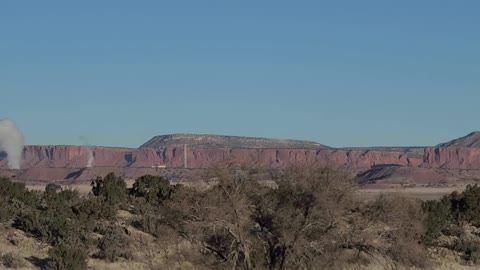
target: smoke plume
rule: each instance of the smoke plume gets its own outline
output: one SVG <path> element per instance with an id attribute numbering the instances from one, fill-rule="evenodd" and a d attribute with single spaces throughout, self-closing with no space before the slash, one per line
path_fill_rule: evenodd
<path id="1" fill-rule="evenodd" d="M 82 136 L 79 137 L 83 144 L 87 146 L 87 158 L 88 158 L 86 167 L 88 168 L 93 167 L 94 160 L 94 156 L 92 146 L 88 143 L 88 139 L 86 137 Z"/>
<path id="2" fill-rule="evenodd" d="M 8 167 L 11 169 L 20 169 L 21 162 L 24 143 L 24 138 L 21 132 L 16 126 L 15 122 L 9 119 L 0 119 L 0 150 L 7 154 Z"/>
<path id="3" fill-rule="evenodd" d="M 93 152 L 92 148 L 90 146 L 87 150 L 88 157 L 87 166 L 89 168 L 93 166 L 94 159 Z"/>

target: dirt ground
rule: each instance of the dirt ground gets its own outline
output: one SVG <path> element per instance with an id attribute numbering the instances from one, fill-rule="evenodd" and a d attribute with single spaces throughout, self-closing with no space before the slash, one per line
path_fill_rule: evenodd
<path id="1" fill-rule="evenodd" d="M 190 263 L 186 263 L 182 256 L 176 256 L 176 248 L 166 247 L 158 244 L 152 236 L 144 233 L 129 226 L 129 230 L 134 241 L 130 247 L 133 252 L 131 260 L 121 260 L 117 262 L 111 263 L 102 260 L 92 259 L 88 259 L 88 269 L 97 270 L 120 270 L 135 269 L 139 270 L 156 269 L 178 269 L 193 270 L 197 268 Z M 8 253 L 14 255 L 20 262 L 16 269 L 44 269 L 48 259 L 48 250 L 50 246 L 27 236 L 21 231 L 0 224 L 0 255 Z M 458 256 L 449 251 L 445 254 L 441 253 L 436 256 L 432 256 L 433 264 L 429 269 L 450 270 L 469 270 L 478 269 L 478 267 L 459 264 Z M 385 269 L 410 270 L 419 268 L 409 268 L 396 265 L 380 257 L 372 260 L 370 264 L 361 266 L 357 265 L 346 266 L 345 270 L 381 270 Z M 0 269 L 12 269 L 4 267 L 0 262 Z"/>
<path id="2" fill-rule="evenodd" d="M 449 186 L 415 187 L 402 187 L 399 185 L 366 185 L 358 188 L 358 197 L 363 200 L 370 200 L 375 198 L 382 194 L 400 193 L 409 196 L 423 200 L 435 200 L 439 199 L 445 195 L 454 192 L 454 191 L 461 192 L 466 188 L 466 184 L 461 185 Z M 71 183 L 65 184 L 59 183 L 61 186 L 77 190 L 82 194 L 87 195 L 91 190 L 90 181 L 83 181 L 81 182 Z M 43 183 L 40 184 L 26 183 L 27 188 L 34 190 L 44 190 L 46 185 Z M 131 187 L 135 180 L 126 180 L 127 187 Z"/>

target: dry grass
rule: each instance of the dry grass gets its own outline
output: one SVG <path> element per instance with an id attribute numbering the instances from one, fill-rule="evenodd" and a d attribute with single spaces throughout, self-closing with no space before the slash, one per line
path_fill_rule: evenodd
<path id="1" fill-rule="evenodd" d="M 138 230 L 129 226 L 128 230 L 132 241 L 130 247 L 132 251 L 132 260 L 127 260 L 123 259 L 117 262 L 110 263 L 104 260 L 94 259 L 88 259 L 88 265 L 89 269 L 108 270 L 127 270 L 131 269 L 142 270 L 153 270 L 160 269 L 179 270 L 198 269 L 182 257 L 186 252 L 192 248 L 190 244 L 186 241 L 179 243 L 171 243 L 170 245 L 166 245 L 162 239 L 157 239 L 151 235 Z"/>
<path id="2" fill-rule="evenodd" d="M 49 246 L 45 244 L 41 243 L 37 241 L 33 238 L 27 237 L 22 231 L 14 229 L 10 227 L 6 227 L 4 224 L 0 224 L 0 252 L 2 255 L 5 254 L 10 253 L 22 261 L 23 266 L 15 269 L 40 269 L 34 264 L 41 265 L 45 262 L 45 260 L 48 256 L 48 252 Z M 9 269 L 4 266 L 0 264 L 0 269 Z"/>
<path id="3" fill-rule="evenodd" d="M 452 193 L 454 191 L 460 192 L 464 191 L 466 185 L 441 187 L 402 187 L 398 186 L 365 187 L 358 189 L 358 197 L 363 200 L 371 200 L 377 198 L 379 194 L 386 194 L 399 193 L 423 200 L 434 200 L 439 199 L 445 195 Z M 77 190 L 82 194 L 88 194 L 91 190 L 90 182 L 78 182 L 80 183 L 68 184 L 69 185 L 64 184 L 60 186 L 72 189 Z M 33 190 L 44 190 L 47 184 L 26 184 L 27 188 Z M 189 183 L 188 186 L 193 186 L 201 190 L 207 188 L 200 186 L 205 182 Z M 273 182 L 270 180 L 266 180 L 259 182 L 262 185 L 271 187 Z M 133 184 L 135 180 L 126 180 L 127 186 L 130 188 Z"/>
<path id="4" fill-rule="evenodd" d="M 191 259 L 195 254 L 189 257 L 189 252 L 195 249 L 189 242 L 179 240 L 165 232 L 165 240 L 161 234 L 158 239 L 131 226 L 127 226 L 131 244 L 132 254 L 131 259 L 122 259 L 112 263 L 97 259 L 88 259 L 88 269 L 105 269 L 109 270 L 122 269 L 200 269 Z M 10 252 L 16 254 L 25 259 L 25 267 L 19 269 L 40 269 L 36 267 L 47 258 L 49 246 L 27 237 L 20 231 L 11 228 L 5 225 L 0 225 L 0 253 Z M 413 188 L 378 188 L 360 189 L 356 196 L 365 200 L 374 200 L 381 194 L 400 194 L 422 199 L 437 199 L 454 191 L 463 191 L 464 187 L 415 187 Z M 348 265 L 343 269 L 410 269 L 400 267 L 379 254 L 375 259 L 365 266 L 357 265 Z M 433 257 L 434 265 L 431 269 L 457 270 L 478 269 L 476 268 L 462 265 L 448 257 Z M 82 194 L 90 193 L 91 187 L 89 182 L 78 182 L 74 184 L 62 185 L 65 187 L 78 190 Z M 127 211 L 119 211 L 118 217 L 124 225 L 129 223 L 125 222 L 133 216 Z M 29 189 L 43 190 L 46 185 L 27 185 Z M 134 183 L 130 180 L 126 182 L 129 187 Z M 209 185 L 196 187 L 207 189 Z M 31 262 L 36 262 L 36 266 Z M 261 183 L 266 185 L 270 183 Z"/>
<path id="5" fill-rule="evenodd" d="M 77 190 L 80 194 L 85 195 L 91 192 L 92 188 L 90 184 L 90 181 L 84 181 L 80 182 L 76 182 L 71 184 L 58 184 L 64 188 L 73 189 L 73 190 Z M 47 185 L 48 184 L 43 183 L 39 184 L 26 183 L 26 187 L 31 190 L 35 190 L 44 191 L 44 190 Z M 126 183 L 128 188 L 133 187 L 132 186 L 135 181 L 133 180 L 125 180 Z"/>
<path id="6" fill-rule="evenodd" d="M 436 200 L 441 198 L 445 195 L 449 194 L 455 191 L 459 192 L 463 192 L 465 189 L 465 185 L 460 187 L 424 187 L 402 188 L 398 187 L 384 188 L 359 188 L 357 194 L 360 199 L 365 200 L 372 200 L 376 198 L 381 194 L 400 194 L 423 200 Z"/>
<path id="7" fill-rule="evenodd" d="M 89 269 L 123 270 L 132 269 L 140 270 L 155 269 L 198 269 L 196 266 L 186 262 L 188 254 L 187 251 L 192 249 L 187 242 L 165 244 L 154 237 L 132 227 L 127 227 L 132 241 L 131 247 L 133 251 L 133 255 L 131 260 L 127 260 L 123 259 L 117 262 L 111 263 L 102 260 L 94 259 L 88 259 L 88 265 Z M 0 225 L 0 249 L 1 253 L 12 253 L 24 259 L 25 266 L 17 269 L 41 269 L 32 263 L 41 264 L 48 257 L 48 253 L 49 246 L 41 243 L 32 238 L 28 237 L 22 232 L 5 225 Z M 450 270 L 470 270 L 479 268 L 471 266 L 465 266 L 460 264 L 450 257 L 442 256 L 436 256 L 434 259 L 434 265 L 431 269 Z M 353 270 L 365 270 L 370 269 L 374 270 L 387 269 L 408 269 L 392 264 L 383 257 L 378 257 L 369 264 L 364 266 L 356 265 L 347 265 L 344 269 Z M 132 216 L 124 211 L 120 211 L 118 217 L 122 219 L 127 219 Z M 391 268 L 385 268 L 386 265 L 391 265 Z M 1 266 L 0 269 L 8 269 Z"/>

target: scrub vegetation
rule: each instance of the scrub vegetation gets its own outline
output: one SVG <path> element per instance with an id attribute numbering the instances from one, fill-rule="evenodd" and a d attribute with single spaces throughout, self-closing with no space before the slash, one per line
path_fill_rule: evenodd
<path id="1" fill-rule="evenodd" d="M 13 253 L 0 254 L 2 265 L 11 268 L 30 266 L 45 269 L 128 269 L 133 267 L 141 269 L 368 269 L 374 264 L 384 269 L 413 268 L 435 269 L 440 251 L 458 257 L 461 264 L 480 264 L 480 186 L 470 186 L 462 193 L 453 193 L 437 201 L 422 201 L 399 195 L 382 195 L 372 201 L 360 201 L 356 195 L 356 185 L 347 173 L 311 164 L 294 166 L 276 173 L 251 166 L 236 166 L 232 164 L 220 164 L 207 170 L 188 185 L 171 185 L 168 179 L 158 176 L 146 175 L 137 179 L 131 188 L 127 188 L 124 180 L 112 174 L 92 180 L 90 194 L 84 197 L 76 191 L 53 184 L 47 185 L 44 191 L 33 191 L 26 189 L 24 184 L 0 178 L 0 220 L 3 230 L 17 231 L 48 247 L 48 255 L 43 259 L 28 257 Z M 20 245 L 13 235 L 8 243 L 13 246 Z M 275 185 L 263 185 L 265 179 L 272 179 Z"/>

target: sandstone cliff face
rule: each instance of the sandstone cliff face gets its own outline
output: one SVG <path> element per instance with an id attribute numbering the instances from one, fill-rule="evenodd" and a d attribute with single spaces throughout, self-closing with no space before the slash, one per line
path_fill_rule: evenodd
<path id="1" fill-rule="evenodd" d="M 427 167 L 433 168 L 456 169 L 480 169 L 480 148 L 454 147 L 428 147 L 424 149 L 424 156 L 422 166 Z"/>
<path id="2" fill-rule="evenodd" d="M 22 163 L 23 168 L 39 167 L 72 168 L 86 167 L 88 160 L 88 155 L 89 147 L 83 146 L 57 146 L 42 145 L 38 146 L 26 146 L 24 149 L 24 159 Z M 131 149 L 125 148 L 91 147 L 91 150 L 95 157 L 95 166 L 125 166 L 126 163 L 121 159 L 125 156 L 123 155 Z"/>
<path id="3" fill-rule="evenodd" d="M 233 161 L 237 163 L 252 163 L 265 166 L 281 167 L 298 162 L 311 162 L 315 161 L 335 167 L 342 166 L 347 166 L 355 168 L 365 168 L 381 164 L 394 164 L 404 166 L 418 166 L 423 162 L 422 158 L 411 157 L 408 153 L 400 151 L 321 149 L 255 149 L 241 148 L 237 149 L 229 148 L 187 148 L 187 156 L 188 168 L 195 169 L 208 167 L 217 162 L 226 161 Z M 93 167 L 126 167 L 133 168 L 150 167 L 160 165 L 165 165 L 170 168 L 182 168 L 184 164 L 184 147 L 169 147 L 161 149 L 145 148 L 136 149 L 122 148 L 91 147 L 95 159 Z M 81 168 L 86 167 L 88 158 L 88 147 L 78 146 L 25 146 L 22 168 Z"/>
<path id="4" fill-rule="evenodd" d="M 422 156 L 411 155 L 404 151 L 356 150 L 332 149 L 252 149 L 242 148 L 238 149 L 226 148 L 187 148 L 187 159 L 189 168 L 205 168 L 216 162 L 229 160 L 241 163 L 247 163 L 251 162 L 267 166 L 285 166 L 291 163 L 315 161 L 334 166 L 349 166 L 357 168 L 367 168 L 374 165 L 389 164 L 418 167 L 453 168 L 463 169 L 470 168 L 480 168 L 480 148 L 452 147 L 426 147 Z M 143 148 L 139 149 L 100 147 L 91 147 L 95 158 L 94 167 L 149 167 L 164 164 L 172 168 L 178 168 L 183 167 L 184 161 L 183 147 L 168 147 L 163 149 Z M 64 168 L 81 168 L 86 167 L 88 156 L 88 148 L 83 146 L 40 146 L 25 146 L 22 168 L 41 167 Z M 5 165 L 6 161 L 1 159 L 0 166 Z"/>
<path id="5" fill-rule="evenodd" d="M 83 170 L 87 165 L 89 148 L 82 146 L 26 146 L 24 150 L 24 159 L 21 172 L 17 178 L 31 180 L 86 180 L 112 172 L 126 176 L 137 176 L 141 173 L 156 173 L 152 166 L 165 165 L 169 169 L 180 169 L 184 167 L 184 147 L 168 147 L 160 149 L 146 148 L 135 149 L 123 148 L 94 147 L 90 148 L 94 156 L 93 168 Z M 219 147 L 209 148 L 198 147 L 200 148 L 187 148 L 187 161 L 189 169 L 199 169 L 206 168 L 217 162 L 230 161 L 241 164 L 254 164 L 269 167 L 284 167 L 293 163 L 315 162 L 334 167 L 344 166 L 356 170 L 365 170 L 375 165 L 392 164 L 403 166 L 419 166 L 422 162 L 423 158 L 413 157 L 406 151 L 357 150 L 327 149 L 287 149 L 223 148 Z M 0 163 L 0 167 L 6 170 L 6 163 L 4 159 Z M 2 175 L 9 176 L 8 172 Z"/>
<path id="6" fill-rule="evenodd" d="M 357 171 L 364 171 L 375 165 L 397 165 L 405 167 L 424 168 L 463 169 L 480 169 L 480 148 L 430 147 L 424 148 L 422 155 L 403 150 L 333 149 L 277 149 L 217 148 L 187 148 L 187 160 L 189 169 L 199 169 L 206 168 L 217 162 L 226 161 L 260 165 L 270 167 L 283 167 L 293 163 L 316 161 L 322 164 L 334 167 L 347 167 Z M 125 148 L 93 147 L 91 149 L 95 158 L 92 169 L 85 173 L 80 170 L 86 167 L 88 158 L 88 147 L 80 146 L 25 146 L 24 155 L 22 178 L 26 179 L 51 180 L 74 179 L 91 179 L 96 172 L 100 175 L 111 171 L 133 176 L 143 172 L 156 173 L 152 166 L 165 165 L 170 169 L 181 169 L 184 165 L 184 153 L 183 147 L 168 147 L 160 149 L 146 148 L 135 149 Z M 0 163 L 2 170 L 6 170 L 6 160 L 2 159 Z M 82 177 L 78 178 L 78 172 Z"/>

